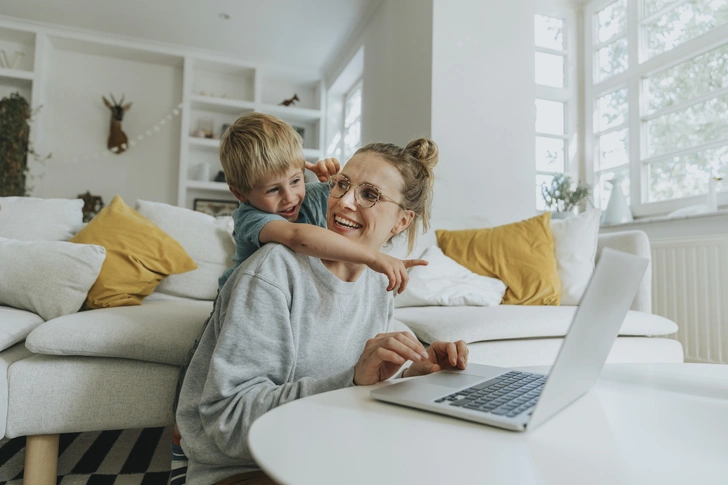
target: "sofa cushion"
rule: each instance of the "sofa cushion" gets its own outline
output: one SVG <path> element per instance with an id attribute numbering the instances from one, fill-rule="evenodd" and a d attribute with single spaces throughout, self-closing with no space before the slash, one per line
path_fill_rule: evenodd
<path id="1" fill-rule="evenodd" d="M 420 258 L 429 261 L 427 266 L 415 266 L 409 270 L 409 281 L 405 290 L 400 294 L 395 296 L 394 304 L 396 308 L 403 307 L 438 305 L 445 306 L 460 306 L 464 305 L 487 306 L 499 305 L 506 290 L 505 284 L 500 280 L 476 274 L 445 255 L 439 247 L 433 246 L 424 252 Z"/>
<path id="2" fill-rule="evenodd" d="M 578 305 L 584 293 L 594 271 L 601 211 L 597 209 L 588 211 L 571 218 L 559 220 L 551 220 L 551 224 L 558 275 L 561 282 L 561 305 Z"/>
<path id="3" fill-rule="evenodd" d="M 493 228 L 452 231 L 436 230 L 439 246 L 445 254 L 475 273 L 485 276 L 498 278 L 508 286 L 503 300 L 503 304 L 538 305 L 559 305 L 561 288 L 554 251 L 554 242 L 550 225 L 550 212 L 522 221 Z"/>
<path id="4" fill-rule="evenodd" d="M 78 311 L 86 299 L 89 290 L 96 280 L 104 262 L 106 254 L 104 247 L 88 244 L 78 244 L 62 241 L 23 241 L 0 238 L 0 266 L 2 273 L 0 280 L 0 303 L 16 308 L 28 310 L 38 314 L 45 320 L 49 320 Z"/>
<path id="5" fill-rule="evenodd" d="M 139 306 L 109 308 L 82 312 L 55 319 L 41 325 L 28 335 L 25 345 L 32 351 L 39 354 L 115 357 L 166 364 L 181 365 L 211 312 L 213 303 L 209 301 L 151 301 Z"/>
<path id="6" fill-rule="evenodd" d="M 83 227 L 82 215 L 83 199 L 47 199 L 28 197 L 0 197 L 0 237 L 27 241 L 36 240 L 67 241 Z"/>
<path id="7" fill-rule="evenodd" d="M 578 307 L 526 306 L 512 306 L 478 307 L 465 306 L 461 307 L 415 307 L 395 309 L 394 317 L 408 326 L 424 342 L 464 340 L 468 343 L 482 341 L 547 337 L 561 337 L 566 334 Z M 676 332 L 678 328 L 675 323 L 661 316 L 633 311 L 629 311 L 618 335 L 642 336 L 651 335 L 667 335 Z"/>
<path id="8" fill-rule="evenodd" d="M 155 291 L 188 298 L 212 300 L 216 297 L 219 277 L 228 267 L 233 265 L 232 257 L 235 251 L 235 244 L 231 234 L 232 218 L 228 216 L 218 218 L 199 212 L 162 203 L 137 200 L 136 210 L 177 241 L 197 264 L 197 269 L 182 274 L 170 275 L 161 282 Z"/>
<path id="9" fill-rule="evenodd" d="M 142 299 L 152 293 L 163 278 L 171 274 L 181 273 L 195 269 L 196 265 L 180 244 L 150 221 L 125 204 L 117 195 L 108 206 L 89 222 L 87 226 L 72 238 L 72 242 L 101 245 L 106 249 L 106 258 L 98 278 L 89 291 L 86 304 L 88 308 L 100 308 L 139 305 Z"/>
<path id="10" fill-rule="evenodd" d="M 0 350 L 4 350 L 25 339 L 32 330 L 43 323 L 43 319 L 38 315 L 29 311 L 4 306 L 0 306 Z"/>

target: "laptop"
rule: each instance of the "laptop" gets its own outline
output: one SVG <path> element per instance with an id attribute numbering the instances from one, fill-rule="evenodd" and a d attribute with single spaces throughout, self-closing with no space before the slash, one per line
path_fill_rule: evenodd
<path id="1" fill-rule="evenodd" d="M 596 382 L 649 264 L 648 259 L 605 248 L 602 252 L 592 277 L 578 307 L 555 362 L 548 375 L 526 372 L 500 367 L 471 364 L 464 370 L 441 371 L 430 375 L 414 378 L 373 390 L 370 395 L 375 399 L 515 431 L 527 431 L 535 428 L 555 415 L 588 391 Z"/>

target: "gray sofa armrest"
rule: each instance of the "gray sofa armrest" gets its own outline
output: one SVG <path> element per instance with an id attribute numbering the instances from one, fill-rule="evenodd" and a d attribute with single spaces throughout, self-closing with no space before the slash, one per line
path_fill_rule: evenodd
<path id="1" fill-rule="evenodd" d="M 632 304 L 631 309 L 648 313 L 651 313 L 651 285 L 652 275 L 650 242 L 645 232 L 637 230 L 601 234 L 599 233 L 596 260 L 598 261 L 603 248 L 607 247 L 646 258 L 651 261 L 643 280 Z"/>

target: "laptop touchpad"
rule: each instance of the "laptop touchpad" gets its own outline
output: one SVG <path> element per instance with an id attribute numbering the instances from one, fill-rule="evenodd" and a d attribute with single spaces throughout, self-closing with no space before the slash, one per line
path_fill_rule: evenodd
<path id="1" fill-rule="evenodd" d="M 427 383 L 442 386 L 456 388 L 461 388 L 468 387 L 487 380 L 483 377 L 464 374 L 452 373 L 451 372 L 443 373 L 437 373 L 431 374 L 424 378 Z"/>

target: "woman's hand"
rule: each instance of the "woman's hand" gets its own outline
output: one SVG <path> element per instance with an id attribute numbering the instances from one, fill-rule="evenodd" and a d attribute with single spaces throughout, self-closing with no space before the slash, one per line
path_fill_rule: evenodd
<path id="1" fill-rule="evenodd" d="M 428 265 L 427 261 L 418 259 L 408 260 L 401 260 L 380 252 L 377 252 L 373 260 L 366 265 L 374 271 L 384 274 L 390 280 L 386 291 L 397 291 L 398 295 L 404 291 L 407 285 L 409 276 L 407 271 L 410 267 Z"/>
<path id="2" fill-rule="evenodd" d="M 309 162 L 305 162 L 305 167 L 313 172 L 321 182 L 327 182 L 329 178 L 339 172 L 340 168 L 339 161 L 335 158 L 327 158 L 320 161 L 316 164 L 313 164 Z"/>
<path id="3" fill-rule="evenodd" d="M 469 352 L 465 341 L 461 340 L 455 342 L 433 342 L 427 350 L 428 359 L 420 361 L 413 361 L 413 364 L 403 373 L 402 377 L 408 377 L 425 375 L 442 370 L 455 369 L 465 369 L 467 365 L 468 357 Z"/>
<path id="4" fill-rule="evenodd" d="M 367 341 L 364 350 L 355 366 L 354 385 L 370 385 L 387 379 L 394 375 L 407 360 L 415 362 L 423 361 L 429 358 L 428 354 L 420 342 L 409 332 L 391 332 L 377 335 Z"/>

